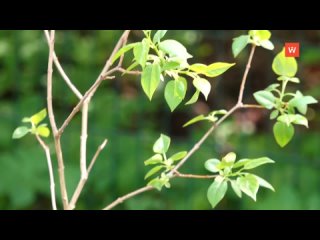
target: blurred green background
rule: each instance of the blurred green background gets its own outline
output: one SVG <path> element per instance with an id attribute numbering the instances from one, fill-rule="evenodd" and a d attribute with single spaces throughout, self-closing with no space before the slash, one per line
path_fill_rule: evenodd
<path id="1" fill-rule="evenodd" d="M 166 38 L 173 38 L 182 42 L 194 57 L 188 62 L 193 63 L 200 62 L 208 64 L 219 61 L 236 62 L 236 66 L 220 77 L 210 80 L 213 87 L 208 102 L 201 98 L 199 102 L 191 106 L 179 106 L 172 115 L 163 97 L 163 89 L 158 89 L 151 104 L 140 87 L 139 77 L 117 75 L 115 79 L 104 82 L 94 97 L 90 108 L 88 146 L 88 159 L 90 159 L 105 137 L 109 143 L 98 159 L 77 204 L 77 209 L 100 209 L 118 197 L 144 185 L 143 177 L 148 169 L 144 167 L 143 161 L 152 155 L 152 145 L 161 132 L 172 136 L 171 153 L 190 149 L 209 127 L 209 123 L 199 123 L 186 128 L 180 127 L 188 120 L 197 115 L 214 109 L 229 108 L 236 102 L 241 77 L 244 71 L 248 53 L 248 48 L 235 60 L 232 55 L 231 48 L 232 38 L 245 33 L 245 31 L 216 31 L 172 30 L 167 33 Z M 274 141 L 272 131 L 272 122 L 268 120 L 268 111 L 254 110 L 238 111 L 215 132 L 180 171 L 184 173 L 207 174 L 202 164 L 209 158 L 219 158 L 228 151 L 236 151 L 238 158 L 267 156 L 275 160 L 276 164 L 264 166 L 254 171 L 269 181 L 276 189 L 275 193 L 260 188 L 257 203 L 245 196 L 239 200 L 230 189 L 225 199 L 218 205 L 217 209 L 320 209 L 320 113 L 319 104 L 314 104 L 308 111 L 307 116 L 310 121 L 310 130 L 297 126 L 294 140 L 282 150 Z M 48 48 L 42 31 L 0 31 L 0 205 L 0 209 L 50 209 L 49 177 L 44 153 L 34 138 L 30 135 L 20 140 L 11 140 L 12 132 L 20 123 L 22 117 L 29 116 L 46 107 L 46 79 Z M 258 48 L 254 57 L 246 88 L 244 99 L 244 103 L 254 103 L 252 93 L 265 87 L 276 80 L 271 68 L 273 58 L 286 42 L 300 42 L 301 47 L 300 52 L 298 77 L 302 80 L 300 85 L 291 85 L 293 91 L 298 88 L 320 100 L 320 31 L 294 31 L 273 31 L 271 39 L 275 45 L 274 52 Z M 56 31 L 56 52 L 66 72 L 82 93 L 94 82 L 122 31 Z M 206 197 L 206 192 L 211 180 L 183 179 L 173 179 L 171 188 L 142 194 L 120 205 L 115 209 L 211 209 Z M 78 114 L 65 131 L 62 141 L 69 198 L 75 189 L 80 173 L 79 167 L 80 115 Z M 77 98 L 73 95 L 55 69 L 54 74 L 54 109 L 59 127 L 77 102 Z M 52 154 L 55 172 L 59 208 L 61 208 L 56 160 L 56 156 Z M 139 41 L 142 36 L 141 31 L 131 31 L 129 42 Z M 129 53 L 125 59 L 125 67 L 130 65 L 132 57 Z M 54 149 L 51 138 L 45 141 Z M 191 97 L 192 91 L 188 91 L 187 98 Z"/>

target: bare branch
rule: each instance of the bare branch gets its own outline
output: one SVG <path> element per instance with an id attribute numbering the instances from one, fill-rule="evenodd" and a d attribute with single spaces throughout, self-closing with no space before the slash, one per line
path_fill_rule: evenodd
<path id="1" fill-rule="evenodd" d="M 104 79 L 113 73 L 117 71 L 117 67 L 108 71 L 111 66 L 113 57 L 118 51 L 121 47 L 124 40 L 127 39 L 130 32 L 130 30 L 126 30 L 122 35 L 115 47 L 112 53 L 106 63 L 103 69 L 99 75 L 95 82 L 85 94 L 83 97 L 74 108 L 62 125 L 59 130 L 59 135 L 61 135 L 64 130 L 73 118 L 74 117 L 76 113 L 78 113 L 82 106 L 82 105 L 87 98 L 91 98 L 94 93 Z"/>
<path id="2" fill-rule="evenodd" d="M 174 178 L 176 173 L 178 172 L 178 169 L 182 167 L 185 163 L 200 147 L 203 143 L 216 128 L 233 113 L 237 110 L 244 107 L 242 103 L 243 99 L 243 94 L 245 87 L 246 80 L 248 75 L 248 72 L 250 68 L 256 46 L 253 44 L 251 50 L 244 75 L 242 79 L 240 88 L 238 102 L 222 117 L 215 123 L 213 125 L 204 135 L 192 148 L 184 158 L 176 165 L 174 169 L 169 172 L 168 175 L 170 178 Z M 154 187 L 146 186 L 148 187 L 141 188 L 131 193 L 119 198 L 115 201 L 110 204 L 106 207 L 103 209 L 107 210 L 111 209 L 117 205 L 130 198 L 146 191 L 154 189 Z"/>
<path id="3" fill-rule="evenodd" d="M 49 148 L 43 141 L 40 137 L 41 136 L 36 135 L 36 137 L 38 141 L 42 147 L 45 152 L 47 160 L 48 169 L 49 173 L 50 183 L 51 201 L 53 210 L 57 210 L 55 192 L 55 184 L 53 170 L 52 166 L 52 162 L 50 154 L 50 150 Z"/>
<path id="4" fill-rule="evenodd" d="M 56 55 L 55 51 L 54 50 L 53 57 L 53 58 L 55 65 L 57 68 L 60 74 L 66 83 L 75 95 L 80 99 L 83 97 L 82 95 L 77 88 L 73 85 L 71 81 L 63 69 Z M 50 46 L 50 39 L 49 32 L 48 30 L 44 30 L 45 35 L 47 40 L 48 46 Z"/>
<path id="5" fill-rule="evenodd" d="M 68 208 L 69 210 L 73 210 L 74 209 L 78 199 L 87 180 L 88 179 L 81 178 L 74 193 L 72 197 Z M 98 148 L 93 158 L 92 159 L 87 171 L 89 175 L 94 164 L 100 153 L 105 147 L 107 143 L 108 140 L 106 138 L 101 145 Z"/>
<path id="6" fill-rule="evenodd" d="M 131 198 L 144 192 L 149 191 L 155 188 L 151 187 L 152 186 L 145 186 L 130 193 L 118 198 L 118 199 L 113 202 L 104 208 L 103 210 L 109 210 L 113 208 L 119 204 L 125 201 L 126 200 Z"/>
<path id="7" fill-rule="evenodd" d="M 61 147 L 60 136 L 59 136 L 56 124 L 53 110 L 52 99 L 52 78 L 53 68 L 52 70 L 53 65 L 54 47 L 55 35 L 55 31 L 51 30 L 50 42 L 49 47 L 48 72 L 47 77 L 47 102 L 48 114 L 52 130 L 54 137 L 55 147 L 57 156 L 59 172 L 60 188 L 62 199 L 64 209 L 68 208 L 68 198 L 67 194 L 65 178 L 64 171 L 64 165 Z"/>
<path id="8" fill-rule="evenodd" d="M 90 99 L 89 97 L 88 99 L 86 99 L 82 107 L 82 124 L 81 128 L 80 145 L 80 163 L 81 179 L 87 179 L 88 176 L 86 162 L 86 147 L 87 139 L 88 133 L 87 135 L 88 123 L 88 110 Z"/>
<path id="9" fill-rule="evenodd" d="M 265 107 L 260 105 L 248 104 L 244 104 L 243 103 L 242 108 L 252 108 L 265 109 Z"/>
<path id="10" fill-rule="evenodd" d="M 203 179 L 210 179 L 215 178 L 219 175 L 201 175 L 187 174 L 183 174 L 177 171 L 176 170 L 174 177 L 185 178 Z"/>
<path id="11" fill-rule="evenodd" d="M 244 90 L 246 81 L 251 65 L 251 64 L 253 57 L 255 51 L 256 45 L 253 44 L 251 50 L 249 57 L 244 74 L 242 79 L 239 93 L 238 102 L 239 105 L 242 105 L 243 97 Z"/>
<path id="12" fill-rule="evenodd" d="M 125 74 L 136 75 L 141 75 L 142 74 L 141 71 L 127 71 L 127 70 L 120 67 L 118 67 L 118 71 Z"/>

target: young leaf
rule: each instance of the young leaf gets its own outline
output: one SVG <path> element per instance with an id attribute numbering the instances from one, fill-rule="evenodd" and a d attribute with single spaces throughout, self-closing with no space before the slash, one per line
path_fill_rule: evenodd
<path id="1" fill-rule="evenodd" d="M 183 152 L 179 152 L 170 157 L 168 160 L 171 159 L 173 161 L 177 161 L 182 159 L 187 155 L 187 151 L 181 151 Z"/>
<path id="2" fill-rule="evenodd" d="M 274 84 L 272 84 L 268 86 L 265 90 L 266 91 L 273 91 L 277 89 L 280 85 L 281 84 L 276 83 Z"/>
<path id="3" fill-rule="evenodd" d="M 157 153 L 163 154 L 167 152 L 169 148 L 171 139 L 167 136 L 163 134 L 160 135 L 160 136 L 154 144 L 153 146 L 153 150 L 156 154 Z"/>
<path id="4" fill-rule="evenodd" d="M 39 112 L 35 114 L 30 118 L 32 123 L 35 125 L 39 125 L 37 124 L 39 123 L 46 117 L 47 113 L 46 109 L 44 109 Z"/>
<path id="5" fill-rule="evenodd" d="M 200 92 L 201 91 L 197 90 L 196 91 L 189 101 L 184 105 L 189 105 L 194 103 L 198 100 Z"/>
<path id="6" fill-rule="evenodd" d="M 216 62 L 218 63 L 214 63 L 208 66 L 206 70 L 205 75 L 209 77 L 216 77 L 222 74 L 228 70 L 230 68 L 236 64 L 234 63 L 230 63 L 220 62 Z"/>
<path id="7" fill-rule="evenodd" d="M 204 64 L 203 64 L 198 63 L 194 64 L 190 66 L 189 65 L 189 70 L 191 70 L 199 74 L 205 74 L 205 73 L 207 70 L 208 66 Z"/>
<path id="8" fill-rule="evenodd" d="M 143 41 L 139 43 L 135 46 L 133 51 L 135 60 L 144 68 L 146 64 L 147 58 L 149 51 L 149 43 L 147 39 L 146 38 L 142 40 Z"/>
<path id="9" fill-rule="evenodd" d="M 247 35 L 242 35 L 238 37 L 233 39 L 232 48 L 233 56 L 236 58 L 240 53 L 246 46 L 249 42 L 249 36 Z"/>
<path id="10" fill-rule="evenodd" d="M 144 91 L 148 97 L 151 102 L 152 97 L 160 82 L 160 78 L 161 70 L 160 66 L 158 63 L 154 63 L 151 65 L 147 65 L 144 69 L 142 73 L 141 81 L 142 87 Z"/>
<path id="11" fill-rule="evenodd" d="M 299 114 L 295 114 L 294 117 L 293 123 L 295 124 L 302 125 L 308 128 L 308 122 L 307 118 Z"/>
<path id="12" fill-rule="evenodd" d="M 242 196 L 242 193 L 239 185 L 237 181 L 233 180 L 231 180 L 231 186 L 234 191 L 239 198 L 243 197 Z"/>
<path id="13" fill-rule="evenodd" d="M 255 201 L 256 201 L 256 195 L 258 191 L 259 187 L 259 183 L 257 179 L 254 175 L 250 174 L 246 174 L 248 175 L 242 176 L 237 178 L 237 182 L 242 192 L 243 192 L 250 197 Z"/>
<path id="14" fill-rule="evenodd" d="M 268 109 L 272 109 L 274 107 L 275 99 L 276 99 L 272 93 L 264 90 L 265 91 L 259 91 L 254 93 L 254 97 L 258 103 Z"/>
<path id="15" fill-rule="evenodd" d="M 169 54 L 170 57 L 178 57 L 183 59 L 187 59 L 192 57 L 187 51 L 187 50 L 182 44 L 175 40 L 166 40 L 164 41 L 159 43 L 159 48 L 166 53 Z"/>
<path id="16" fill-rule="evenodd" d="M 158 164 L 162 162 L 163 159 L 161 154 L 155 154 L 155 155 L 148 159 L 144 162 L 145 166 L 150 165 Z"/>
<path id="17" fill-rule="evenodd" d="M 211 85 L 209 81 L 203 78 L 196 78 L 193 80 L 193 84 L 197 90 L 199 90 L 204 96 L 207 101 L 207 99 L 211 89 Z"/>
<path id="18" fill-rule="evenodd" d="M 256 179 L 257 179 L 260 186 L 266 188 L 267 188 L 275 192 L 275 190 L 272 185 L 262 178 L 261 178 L 256 175 L 254 175 Z"/>
<path id="19" fill-rule="evenodd" d="M 206 120 L 207 120 L 207 116 L 206 118 L 204 115 L 200 115 L 190 120 L 182 126 L 185 127 L 186 127 L 195 123 L 199 121 Z"/>
<path id="20" fill-rule="evenodd" d="M 318 102 L 316 99 L 311 96 L 303 96 L 303 94 L 299 91 L 297 91 L 294 98 L 289 101 L 288 104 L 291 107 L 296 107 L 300 113 L 305 114 L 306 114 L 307 110 L 308 104 L 313 104 Z"/>
<path id="21" fill-rule="evenodd" d="M 121 56 L 136 46 L 139 43 L 133 43 L 126 45 L 119 50 L 114 56 L 112 59 L 111 64 L 112 64 Z"/>
<path id="22" fill-rule="evenodd" d="M 187 84 L 185 79 L 181 77 L 180 77 L 173 81 L 169 81 L 166 86 L 164 96 L 165 94 L 165 99 L 169 106 L 171 111 L 173 112 L 176 107 L 182 102 L 185 97 L 185 96 L 187 89 Z"/>
<path id="23" fill-rule="evenodd" d="M 214 181 L 210 186 L 208 189 L 207 196 L 208 199 L 213 209 L 221 200 L 222 200 L 227 190 L 227 183 L 221 176 L 217 176 Z"/>
<path id="24" fill-rule="evenodd" d="M 274 59 L 272 64 L 272 68 L 273 70 L 277 75 L 290 77 L 294 77 L 298 69 L 297 63 L 295 58 L 293 57 L 286 57 L 285 54 L 285 50 L 283 49 Z"/>
<path id="25" fill-rule="evenodd" d="M 269 158 L 265 157 L 261 157 L 263 158 L 252 159 L 248 159 L 249 161 L 244 164 L 244 168 L 242 169 L 246 169 L 246 170 L 255 168 L 264 164 L 270 163 L 274 163 L 274 161 Z"/>
<path id="26" fill-rule="evenodd" d="M 43 137 L 49 137 L 50 133 L 50 132 L 49 128 L 43 125 L 39 126 L 38 126 L 36 130 L 36 133 Z"/>
<path id="27" fill-rule="evenodd" d="M 260 41 L 261 46 L 266 49 L 271 50 L 275 49 L 274 48 L 274 46 L 272 42 L 268 40 L 264 40 Z"/>
<path id="28" fill-rule="evenodd" d="M 158 30 L 155 34 L 153 38 L 153 42 L 156 44 L 156 43 L 160 42 L 160 41 L 164 36 L 166 34 L 167 30 Z"/>
<path id="29" fill-rule="evenodd" d="M 160 171 L 164 166 L 156 166 L 153 168 L 146 174 L 144 179 L 146 179 Z"/>
<path id="30" fill-rule="evenodd" d="M 283 147 L 289 143 L 292 138 L 294 134 L 294 127 L 290 123 L 289 126 L 285 123 L 281 122 L 276 122 L 273 128 L 273 131 L 276 142 L 282 147 Z"/>
<path id="31" fill-rule="evenodd" d="M 236 154 L 233 152 L 228 153 L 226 156 L 225 155 L 222 159 L 222 161 L 229 163 L 234 163 L 236 159 Z"/>
<path id="32" fill-rule="evenodd" d="M 270 115 L 270 119 L 272 120 L 276 118 L 277 118 L 278 114 L 279 116 L 279 111 L 277 110 L 273 110 Z"/>
<path id="33" fill-rule="evenodd" d="M 219 172 L 220 168 L 218 168 L 218 164 L 221 162 L 217 159 L 210 159 L 206 161 L 204 167 L 205 165 L 205 168 L 209 171 L 214 173 Z"/>
<path id="34" fill-rule="evenodd" d="M 153 178 L 150 182 L 149 181 L 147 185 L 150 186 L 154 187 L 155 188 L 159 191 L 161 191 L 162 188 L 164 184 L 163 185 L 163 181 L 161 181 L 158 177 L 154 179 Z"/>
<path id="35" fill-rule="evenodd" d="M 237 168 L 242 167 L 250 161 L 250 159 L 242 159 L 238 161 L 231 167 L 233 168 Z"/>
<path id="36" fill-rule="evenodd" d="M 271 36 L 271 32 L 268 30 L 254 30 L 252 31 L 256 31 L 255 34 L 257 36 L 261 39 L 259 40 L 269 40 Z"/>
<path id="37" fill-rule="evenodd" d="M 13 133 L 12 138 L 14 139 L 18 139 L 24 137 L 29 131 L 29 129 L 27 127 L 23 126 L 16 128 L 14 132 Z"/>

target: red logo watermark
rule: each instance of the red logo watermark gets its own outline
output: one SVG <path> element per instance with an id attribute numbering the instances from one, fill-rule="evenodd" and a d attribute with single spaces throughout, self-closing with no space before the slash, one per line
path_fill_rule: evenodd
<path id="1" fill-rule="evenodd" d="M 300 44 L 297 42 L 291 42 L 289 43 L 285 43 L 285 57 L 299 57 L 300 55 Z"/>

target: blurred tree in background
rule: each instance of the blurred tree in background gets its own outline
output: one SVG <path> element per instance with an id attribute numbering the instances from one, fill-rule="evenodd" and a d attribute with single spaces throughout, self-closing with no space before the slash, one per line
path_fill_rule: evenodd
<path id="1" fill-rule="evenodd" d="M 105 81 L 95 95 L 90 106 L 88 141 L 88 157 L 92 156 L 104 138 L 108 138 L 109 142 L 97 161 L 77 205 L 78 209 L 100 209 L 119 196 L 145 185 L 144 176 L 147 170 L 142 162 L 150 156 L 153 143 L 161 132 L 169 134 L 175 143 L 172 150 L 190 149 L 210 125 L 206 122 L 187 128 L 180 127 L 188 120 L 198 114 L 207 113 L 211 110 L 231 107 L 236 101 L 241 78 L 249 53 L 247 48 L 236 60 L 232 57 L 231 47 L 232 39 L 245 31 L 208 31 L 177 30 L 168 32 L 166 38 L 174 38 L 183 43 L 194 57 L 190 62 L 212 63 L 217 61 L 236 62 L 236 66 L 222 76 L 212 80 L 213 89 L 207 102 L 203 99 L 192 106 L 179 106 L 175 112 L 171 113 L 162 95 L 164 90 L 157 91 L 151 104 L 141 89 L 139 77 L 117 75 L 116 79 Z M 49 179 L 47 169 L 45 155 L 31 135 L 17 142 L 11 139 L 12 132 L 20 123 L 22 116 L 28 116 L 46 107 L 46 81 L 48 48 L 42 31 L 0 31 L 0 192 L 0 209 L 50 209 Z M 286 148 L 281 149 L 273 139 L 272 126 L 268 118 L 267 111 L 255 110 L 238 111 L 232 118 L 222 124 L 183 168 L 183 172 L 206 174 L 203 164 L 207 159 L 219 156 L 233 150 L 241 157 L 257 157 L 263 155 L 268 156 L 277 162 L 274 166 L 266 166 L 257 173 L 268 180 L 276 189 L 275 193 L 263 190 L 257 203 L 246 197 L 240 200 L 231 190 L 217 208 L 222 209 L 320 209 L 320 140 L 319 135 L 320 109 L 318 104 L 312 106 L 307 115 L 312 131 L 307 131 L 302 127 L 298 128 L 297 134 Z M 272 40 L 275 44 L 275 52 L 257 49 L 248 79 L 244 99 L 245 103 L 254 103 L 253 92 L 264 88 L 276 79 L 271 69 L 273 57 L 283 46 L 285 42 L 300 42 L 299 70 L 298 75 L 301 80 L 300 89 L 320 100 L 320 31 L 272 31 Z M 122 31 L 57 31 L 56 42 L 56 52 L 63 67 L 74 83 L 82 93 L 94 82 Z M 211 209 L 206 197 L 206 192 L 211 180 L 174 179 L 172 188 L 145 193 L 120 205 L 115 209 Z M 73 192 L 79 179 L 80 117 L 76 117 L 67 128 L 62 139 L 68 192 Z M 77 102 L 77 98 L 71 93 L 59 75 L 54 70 L 54 109 L 59 126 Z M 133 31 L 128 40 L 132 42 L 141 40 L 142 35 L 141 31 Z M 131 57 L 126 57 L 124 66 L 129 66 Z M 51 156 L 56 170 L 55 156 Z M 192 91 L 186 94 L 191 97 Z"/>

